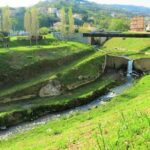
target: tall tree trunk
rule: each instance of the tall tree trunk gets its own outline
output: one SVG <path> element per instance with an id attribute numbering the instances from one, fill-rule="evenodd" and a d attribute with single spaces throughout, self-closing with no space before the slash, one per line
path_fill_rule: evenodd
<path id="1" fill-rule="evenodd" d="M 36 46 L 38 46 L 38 36 L 36 34 Z"/>
<path id="2" fill-rule="evenodd" d="M 32 37 L 31 36 L 29 37 L 30 43 L 30 47 L 32 47 Z"/>

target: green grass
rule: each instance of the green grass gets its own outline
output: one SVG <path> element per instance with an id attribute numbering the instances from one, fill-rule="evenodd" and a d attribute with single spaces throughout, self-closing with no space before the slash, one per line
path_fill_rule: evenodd
<path id="1" fill-rule="evenodd" d="M 36 42 L 34 41 L 32 41 L 32 45 L 30 46 L 30 41 L 26 39 L 28 39 L 28 37 L 24 36 L 12 36 L 14 37 L 10 37 L 9 47 L 8 51 L 9 50 L 16 47 L 16 48 L 19 47 L 24 47 L 29 50 L 33 49 L 32 48 L 31 46 L 36 47 L 37 47 Z M 45 36 L 45 39 L 41 40 L 38 41 L 38 46 L 44 45 L 48 45 L 46 46 L 53 44 L 51 43 L 55 43 L 59 41 L 58 40 L 54 38 L 52 34 L 49 34 Z M 1 50 L 7 50 L 3 48 L 3 45 L 0 45 Z"/>
<path id="2" fill-rule="evenodd" d="M 54 97 L 48 98 L 38 98 L 31 100 L 27 102 L 25 101 L 13 103 L 5 106 L 0 107 L 0 115 L 3 114 L 3 116 L 6 112 L 6 115 L 13 112 L 23 110 L 21 111 L 25 110 L 23 109 L 28 107 L 25 107 L 29 105 L 28 109 L 30 106 L 31 108 L 41 106 L 49 106 L 53 105 L 57 106 L 63 106 L 78 98 L 85 98 L 90 96 L 95 92 L 105 88 L 107 86 L 111 84 L 117 85 L 114 83 L 115 79 L 114 80 L 114 75 L 110 75 L 106 77 L 105 78 L 104 76 L 102 81 L 101 78 L 97 80 L 96 81 L 83 86 L 83 87 L 78 88 L 74 90 L 67 92 L 66 92 L 62 95 Z M 107 79 L 108 80 L 103 80 L 105 79 Z"/>
<path id="3" fill-rule="evenodd" d="M 37 150 L 46 149 L 84 149 L 82 150 L 100 148 L 104 149 L 104 147 L 116 149 L 120 149 L 124 150 L 128 148 L 131 149 L 142 150 L 140 149 L 147 150 L 149 147 L 149 138 L 150 123 L 149 125 L 150 115 L 149 107 L 150 105 L 150 91 L 149 87 L 150 83 L 150 75 L 149 75 L 142 78 L 139 82 L 135 83 L 135 86 L 129 89 L 124 93 L 106 104 L 94 109 L 81 113 L 79 112 L 69 117 L 63 117 L 59 119 L 54 120 L 45 125 L 41 125 L 29 131 L 14 136 L 9 139 L 4 141 L 2 140 L 0 144 L 0 149 L 5 150 L 14 150 L 18 149 L 24 150 L 33 149 Z"/>
<path id="4" fill-rule="evenodd" d="M 45 60 L 54 60 L 67 56 L 89 49 L 89 46 L 86 46 L 86 45 L 74 42 L 55 42 L 57 43 L 53 43 L 50 45 L 43 45 L 38 48 L 35 46 L 34 46 L 30 48 L 24 46 L 11 48 L 8 50 L 4 49 L 0 49 L 0 62 L 2 62 L 0 66 L 0 71 L 3 72 L 5 71 L 6 72 L 12 71 L 14 69 L 20 69 L 24 67 L 28 66 L 37 62 Z"/>
<path id="5" fill-rule="evenodd" d="M 93 78 L 98 75 L 98 74 L 101 69 L 97 68 L 101 66 L 103 59 L 100 59 L 100 55 L 102 56 L 107 53 L 109 54 L 118 55 L 126 55 L 132 58 L 134 58 L 149 57 L 150 55 L 146 54 L 149 52 L 149 45 L 150 43 L 148 39 L 134 39 L 128 38 L 124 40 L 120 38 L 114 38 L 105 43 L 105 45 L 100 49 L 105 51 L 102 51 L 93 55 L 87 59 L 83 59 L 82 61 L 79 61 L 78 65 L 76 65 L 69 67 L 65 66 L 69 68 L 65 71 L 60 70 L 61 69 L 56 69 L 53 73 L 48 71 L 48 72 L 44 74 L 40 74 L 36 77 L 32 78 L 25 82 L 11 87 L 8 89 L 1 90 L 0 93 L 1 96 L 20 90 L 30 87 L 51 78 L 51 76 L 56 76 L 56 74 L 60 75 L 60 80 L 65 84 L 73 84 L 75 80 L 77 84 L 79 82 L 78 78 L 80 75 L 84 76 L 88 76 L 92 78 Z M 60 42 L 56 41 L 56 43 L 54 42 L 53 41 L 51 45 L 43 45 L 43 47 L 50 47 L 47 49 L 43 49 L 37 50 L 39 49 L 33 50 L 34 45 L 30 50 L 30 48 L 22 47 L 27 50 L 23 50 L 18 48 L 20 47 L 15 47 L 9 50 L 9 52 L 4 52 L 8 54 L 1 54 L 0 57 L 0 61 L 2 62 L 0 65 L 0 69 L 1 73 L 3 73 L 7 74 L 7 72 L 11 72 L 15 69 L 19 69 L 30 65 L 37 62 L 44 60 L 52 60 L 61 58 L 76 53 L 78 53 L 85 50 L 90 49 L 90 47 L 83 44 L 78 43 L 74 42 Z M 47 40 L 53 39 L 50 34 Z M 11 40 L 16 42 L 16 37 L 15 37 Z M 13 50 L 13 49 L 17 48 L 17 50 Z M 143 53 L 138 53 L 142 51 Z M 89 68 L 94 68 L 90 70 Z M 49 48 L 52 47 L 54 48 Z"/>
<path id="6" fill-rule="evenodd" d="M 79 80 L 78 77 L 79 75 L 86 76 L 88 75 L 90 78 L 86 79 L 87 81 L 93 79 L 91 80 L 95 80 L 101 73 L 102 69 L 102 64 L 104 60 L 104 55 L 100 52 L 93 52 L 93 54 L 88 55 L 76 60 L 68 65 L 61 67 L 61 69 L 59 68 L 53 72 L 51 73 L 44 74 L 27 82 L 13 86 L 10 88 L 5 89 L 0 91 L 0 96 L 2 97 L 3 96 L 10 95 L 16 92 L 20 93 L 27 89 L 31 88 L 33 86 L 38 84 L 52 79 L 56 79 L 61 81 L 61 83 L 67 86 L 68 85 L 76 83 L 77 84 L 83 83 L 83 81 Z M 98 88 L 99 86 L 103 88 L 108 84 L 109 84 L 115 80 L 110 76 L 107 81 L 98 82 L 97 84 L 97 81 L 93 83 L 84 86 L 84 88 L 80 88 L 65 94 L 64 95 L 55 97 L 42 99 L 40 98 L 36 98 L 36 100 L 30 100 L 31 107 L 47 105 L 62 105 L 62 106 L 72 101 L 73 99 L 82 97 L 86 97 L 93 93 L 93 91 L 99 90 Z M 6 113 L 7 115 L 10 113 L 15 112 L 13 111 L 23 110 L 26 104 L 26 101 L 23 101 L 23 103 L 19 103 L 11 104 L 7 107 L 1 107 L 1 113 L 4 114 Z M 28 102 L 27 106 L 30 103 Z M 94 89 L 94 90 L 91 89 L 95 88 Z M 91 68 L 90 70 L 88 69 Z"/>
<path id="7" fill-rule="evenodd" d="M 150 104 L 150 75 L 146 75 L 131 88 L 124 93 L 106 104 L 94 109 L 81 113 L 79 112 L 69 117 L 64 117 L 52 121 L 45 125 L 42 125 L 30 131 L 19 134 L 5 141 L 0 141 L 0 149 L 5 150 L 25 150 L 32 149 L 36 150 L 47 149 L 81 149 L 85 150 L 90 149 L 119 149 L 124 150 L 128 149 L 144 150 L 148 149 L 150 137 L 149 136 Z M 97 52 L 92 50 L 92 53 L 87 53 L 93 49 L 88 45 L 72 42 L 62 42 L 58 41 L 49 35 L 46 40 L 39 43 L 39 47 L 34 46 L 30 47 L 27 46 L 29 41 L 22 41 L 18 42 L 15 37 L 11 39 L 11 49 L 0 49 L 0 71 L 5 73 L 29 66 L 34 63 L 44 60 L 55 60 L 69 55 L 78 54 L 83 51 L 87 52 L 80 58 L 77 58 L 69 62 L 69 64 L 61 66 L 60 68 L 40 74 L 24 82 L 0 91 L 0 96 L 11 94 L 18 92 L 22 92 L 26 89 L 30 89 L 31 87 L 43 82 L 53 79 L 60 80 L 63 85 L 81 84 L 85 81 L 79 79 L 79 76 L 87 77 L 90 80 L 94 79 L 102 73 L 102 65 L 104 61 L 104 54 L 119 55 L 124 55 L 133 59 L 146 57 L 150 58 L 150 43 L 149 39 L 141 39 L 127 38 L 124 40 L 120 38 L 113 38 L 108 41 Z M 73 101 L 78 98 L 84 98 L 92 95 L 95 91 L 100 90 L 112 83 L 116 84 L 112 76 L 106 76 L 104 79 L 100 78 L 97 80 L 71 91 L 67 92 L 60 96 L 48 98 L 38 98 L 15 103 L 0 107 L 0 118 L 4 118 L 14 112 L 21 111 L 28 109 L 32 112 L 32 108 L 40 106 L 63 106 Z"/>
<path id="8" fill-rule="evenodd" d="M 101 49 L 102 50 L 103 50 L 107 53 L 114 55 L 121 55 L 128 56 L 130 58 L 134 59 L 144 57 L 150 57 L 150 40 L 148 39 L 140 38 L 142 39 L 134 38 L 128 38 L 124 39 L 120 38 L 113 38 L 111 39 L 107 42 L 105 43 Z"/>
<path id="9" fill-rule="evenodd" d="M 24 41 L 19 41 L 18 42 L 17 37 L 12 37 L 11 41 L 11 45 L 9 49 L 0 48 L 0 72 L 1 76 L 10 76 L 11 73 L 15 71 L 17 71 L 31 65 L 44 61 L 61 59 L 64 57 L 79 53 L 80 52 L 89 50 L 91 47 L 87 45 L 75 42 L 59 41 L 48 35 L 45 39 L 41 41 L 38 47 L 34 45 L 31 47 L 23 40 Z"/>
<path id="10" fill-rule="evenodd" d="M 0 91 L 0 95 L 1 97 L 5 96 L 10 95 L 16 92 L 22 92 L 27 89 L 47 81 L 50 80 L 55 79 L 61 81 L 61 85 L 62 84 L 65 86 L 75 84 L 81 84 L 85 82 L 90 80 L 94 80 L 100 76 L 102 72 L 102 65 L 104 61 L 104 58 L 103 53 L 99 52 L 94 52 L 93 50 L 93 52 L 86 55 L 85 55 L 79 59 L 75 59 L 77 60 L 71 62 L 70 64 L 62 66 L 62 67 L 50 72 L 44 73 L 46 74 L 38 75 L 37 77 L 33 78 L 32 79 L 21 83 L 14 86 L 12 86 L 9 88 L 4 89 Z M 85 81 L 78 79 L 79 76 L 88 77 Z M 91 68 L 90 70 L 88 69 Z"/>
<path id="11" fill-rule="evenodd" d="M 61 74 L 60 78 L 58 78 L 64 85 L 73 84 L 81 84 L 79 83 L 83 82 L 83 80 L 79 80 L 80 75 L 81 76 L 89 79 L 86 80 L 91 80 L 98 77 L 102 74 L 102 65 L 104 62 L 104 57 L 103 53 L 99 52 L 95 52 L 95 53 L 84 59 L 81 60 L 83 61 L 78 61 L 78 63 L 73 67 L 72 68 L 72 69 L 66 71 Z"/>
<path id="12" fill-rule="evenodd" d="M 72 68 L 75 63 L 83 58 L 83 59 L 90 54 L 94 53 L 93 48 L 88 45 L 83 44 L 75 42 L 66 42 L 54 40 L 53 42 L 50 41 L 52 37 L 49 35 L 47 39 L 49 42 L 48 44 L 40 43 L 43 44 L 39 48 L 35 46 L 30 47 L 24 46 L 20 46 L 21 43 L 16 40 L 16 36 L 12 38 L 12 42 L 18 43 L 18 46 L 15 45 L 11 47 L 7 50 L 2 48 L 0 50 L 0 76 L 5 79 L 12 80 L 15 80 L 15 77 L 18 76 L 18 72 L 22 73 L 21 72 L 25 71 L 22 69 L 26 68 L 27 69 L 31 67 L 29 66 L 34 66 L 30 69 L 35 69 L 37 70 L 29 70 L 32 72 L 36 72 L 39 70 L 37 74 L 30 76 L 26 79 L 20 83 L 19 82 L 19 77 L 16 79 L 18 79 L 17 83 L 14 81 L 15 85 L 14 84 L 10 86 L 6 84 L 6 88 L 4 88 L 0 91 L 0 95 L 2 96 L 13 93 L 16 91 L 24 89 L 42 82 L 44 82 L 53 77 L 51 76 L 55 77 L 57 73 L 62 72 L 62 70 L 66 70 Z M 48 62 L 51 61 L 49 67 L 42 72 L 40 72 L 40 68 L 38 67 L 39 63 L 45 62 L 45 65 L 43 64 L 42 68 L 43 68 L 47 65 L 46 62 Z M 58 67 L 53 67 L 53 63 L 56 66 L 55 64 L 59 63 L 59 61 L 64 61 L 64 63 L 66 58 L 66 65 L 59 65 Z M 70 56 L 70 61 L 67 62 L 67 60 Z M 4 79 L 0 79 L 2 80 L 1 83 Z M 25 75 L 27 74 L 22 74 Z"/>
<path id="13" fill-rule="evenodd" d="M 12 86 L 9 88 L 4 89 L 0 91 L 0 96 L 3 96 L 14 93 L 14 92 L 23 90 L 30 87 L 46 81 L 56 78 L 57 73 L 58 74 L 62 74 L 66 72 L 67 72 L 73 68 L 75 68 L 77 66 L 78 62 L 85 60 L 85 59 L 91 57 L 88 55 L 92 55 L 92 53 L 86 53 L 88 54 L 84 54 L 84 56 L 71 62 L 70 64 L 62 66 L 63 67 L 57 68 L 53 71 L 47 71 L 47 72 L 37 76 L 37 77 L 30 79 L 27 81 L 23 82 L 19 84 L 17 84 L 14 86 Z"/>

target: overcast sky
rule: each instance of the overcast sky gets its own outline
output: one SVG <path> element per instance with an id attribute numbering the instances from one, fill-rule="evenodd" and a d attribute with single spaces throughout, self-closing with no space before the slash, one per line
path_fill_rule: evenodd
<path id="1" fill-rule="evenodd" d="M 98 3 L 107 4 L 128 4 L 142 6 L 150 7 L 150 0 L 91 0 L 89 1 L 94 1 Z M 25 6 L 25 7 L 34 5 L 35 4 L 41 0 L 0 0 L 0 7 L 8 5 L 8 6 L 15 7 Z"/>

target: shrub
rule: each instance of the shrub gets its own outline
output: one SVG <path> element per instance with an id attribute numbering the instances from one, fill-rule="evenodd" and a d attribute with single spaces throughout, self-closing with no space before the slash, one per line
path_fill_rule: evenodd
<path id="1" fill-rule="evenodd" d="M 40 36 L 41 35 L 47 35 L 49 33 L 49 29 L 47 27 L 43 27 L 39 29 Z"/>

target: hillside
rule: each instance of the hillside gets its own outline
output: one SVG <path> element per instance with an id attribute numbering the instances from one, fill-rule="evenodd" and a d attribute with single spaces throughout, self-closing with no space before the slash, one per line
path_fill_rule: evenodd
<path id="1" fill-rule="evenodd" d="M 131 13 L 139 15 L 145 15 L 143 16 L 147 15 L 146 16 L 149 14 L 150 10 L 150 8 L 146 7 L 139 6 L 127 5 L 108 5 L 105 7 L 108 7 L 120 10 L 125 11 L 129 13 Z"/>
<path id="2" fill-rule="evenodd" d="M 8 102 L 14 101 L 13 105 L 8 107 L 9 112 L 17 111 L 17 102 L 24 103 L 28 100 L 31 104 L 33 99 L 37 99 L 31 108 L 33 107 L 37 107 L 44 105 L 44 103 L 39 104 L 41 98 L 39 95 L 39 90 L 50 82 L 60 82 L 56 84 L 61 86 L 58 95 L 63 94 L 67 94 L 68 96 L 63 96 L 68 102 L 76 98 L 80 97 L 80 95 L 76 96 L 72 93 L 70 97 L 66 92 L 69 90 L 70 92 L 75 89 L 75 93 L 78 88 L 95 81 L 98 79 L 101 80 L 103 73 L 103 65 L 105 61 L 105 55 L 125 56 L 131 59 L 150 58 L 149 51 L 149 44 L 150 44 L 148 39 L 128 39 L 124 40 L 120 38 L 113 38 L 105 43 L 103 47 L 96 51 L 92 48 L 83 44 L 72 42 L 58 42 L 53 39 L 53 43 L 49 46 L 41 43 L 39 49 L 20 47 L 20 46 L 12 48 L 8 51 L 1 49 L 1 54 L 0 58 L 2 63 L 0 68 L 1 72 L 1 79 L 0 102 L 2 104 L 7 105 Z M 55 98 L 47 98 L 48 97 L 47 93 L 44 97 L 42 96 L 46 103 L 54 104 L 50 102 L 55 100 Z M 104 84 L 111 86 L 116 77 L 111 76 L 113 77 Z M 53 93 L 49 93 L 49 97 L 51 97 Z M 58 90 L 56 87 L 52 87 L 57 91 Z M 1 114 L 5 113 L 2 109 Z M 81 89 L 81 93 L 85 91 Z M 98 86 L 94 91 L 97 91 Z M 13 59 L 7 59 L 11 57 Z"/>
<path id="3" fill-rule="evenodd" d="M 75 107 L 84 105 L 92 101 L 109 92 L 112 88 L 125 83 L 126 81 L 127 67 L 129 59 L 133 59 L 134 72 L 140 76 L 135 76 L 134 84 L 128 90 L 109 101 L 104 102 L 103 104 L 95 108 L 91 108 L 85 112 L 81 110 L 78 112 L 63 117 L 59 117 L 33 129 L 20 134 L 18 133 L 9 138 L 4 140 L 0 139 L 0 149 L 4 150 L 11 149 L 53 149 L 93 149 L 97 147 L 104 149 L 104 146 L 127 149 L 125 148 L 145 149 L 149 147 L 149 136 L 148 132 L 149 128 L 149 96 L 150 90 L 149 61 L 150 57 L 149 52 L 149 45 L 150 43 L 148 39 L 129 39 L 113 38 L 109 40 L 100 48 L 96 49 L 88 45 L 75 42 L 63 41 L 59 42 L 49 34 L 45 40 L 40 42 L 38 47 L 34 45 L 31 47 L 26 46 L 28 41 L 19 41 L 15 38 L 10 39 L 12 40 L 10 49 L 6 49 L 0 48 L 0 59 L 1 63 L 0 68 L 1 75 L 0 104 L 0 131 L 18 124 L 35 120 L 40 117 L 50 113 L 54 113 L 64 111 Z M 137 66 L 145 71 L 140 71 L 134 66 L 141 58 L 143 63 Z M 114 66 L 115 62 L 121 66 Z M 108 57 L 111 60 L 106 60 L 106 54 Z M 145 58 L 147 66 L 142 68 L 145 64 Z"/>
<path id="4" fill-rule="evenodd" d="M 132 59 L 135 59 L 143 57 L 146 58 L 146 57 L 149 58 L 150 56 L 150 43 L 149 39 L 145 39 L 143 38 L 139 39 L 135 38 L 134 39 L 128 38 L 123 39 L 121 38 L 114 38 L 110 40 L 103 45 L 103 47 L 101 47 L 101 50 L 107 53 L 109 53 L 113 55 L 119 55 L 126 56 Z"/>
<path id="5" fill-rule="evenodd" d="M 113 5 L 100 4 L 96 3 L 86 0 L 67 0 L 69 1 L 63 0 L 56 0 L 58 1 L 52 0 L 43 0 L 43 1 L 38 3 L 36 6 L 39 7 L 52 7 L 52 6 L 57 8 L 61 8 L 63 6 L 69 7 L 72 6 L 75 12 L 76 13 L 89 12 L 89 16 L 90 15 L 92 11 L 104 12 L 108 14 L 110 14 L 114 12 L 118 13 L 122 13 L 122 14 L 130 16 L 135 15 L 148 15 L 150 11 L 150 8 L 146 7 L 139 6 L 127 5 L 117 5 L 113 4 Z"/>
<path id="6" fill-rule="evenodd" d="M 127 20 L 134 16 L 142 16 L 149 17 L 150 8 L 129 5 L 110 5 L 100 4 L 92 2 L 85 0 L 56 0 L 58 1 L 52 0 L 42 0 L 33 7 L 35 7 L 39 9 L 39 17 L 40 27 L 52 27 L 56 23 L 60 21 L 60 9 L 65 6 L 66 12 L 70 6 L 71 7 L 73 8 L 73 14 L 80 17 L 75 17 L 75 24 L 79 26 L 82 26 L 85 22 L 91 24 L 99 29 L 104 28 L 108 29 L 108 27 L 102 25 L 104 24 L 106 25 L 107 23 L 110 24 L 111 19 L 118 18 L 126 18 L 126 20 Z M 13 20 L 13 24 L 12 26 L 15 31 L 20 31 L 24 30 L 24 17 L 26 9 L 27 8 L 21 7 L 19 8 L 10 8 L 12 13 L 11 18 Z M 57 8 L 57 13 L 51 13 L 49 12 L 49 8 Z M 2 8 L 0 8 L 0 14 L 2 14 Z"/>

